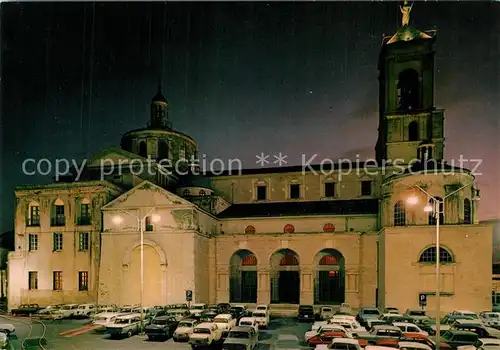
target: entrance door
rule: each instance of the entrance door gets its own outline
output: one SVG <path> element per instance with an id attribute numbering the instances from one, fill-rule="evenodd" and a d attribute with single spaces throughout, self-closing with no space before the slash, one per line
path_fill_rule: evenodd
<path id="1" fill-rule="evenodd" d="M 250 303 L 257 303 L 257 271 L 242 271 L 241 276 L 241 302 Z"/>
<path id="2" fill-rule="evenodd" d="M 319 303 L 324 304 L 340 304 L 344 302 L 344 290 L 343 277 L 341 271 L 319 271 L 319 281 L 318 285 L 319 291 L 318 295 L 319 299 Z"/>
<path id="3" fill-rule="evenodd" d="M 299 271 L 279 271 L 279 303 L 300 304 L 300 282 Z"/>

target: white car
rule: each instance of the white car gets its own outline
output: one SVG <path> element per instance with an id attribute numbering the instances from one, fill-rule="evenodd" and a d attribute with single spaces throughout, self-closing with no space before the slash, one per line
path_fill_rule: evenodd
<path id="1" fill-rule="evenodd" d="M 478 320 L 479 318 L 479 317 L 475 312 L 467 310 L 456 310 L 452 312 L 451 315 L 458 315 L 471 317 L 473 319 Z"/>
<path id="2" fill-rule="evenodd" d="M 333 324 L 327 324 L 322 326 L 318 329 L 314 331 L 313 330 L 306 332 L 304 336 L 304 340 L 307 342 L 308 340 L 321 333 L 328 332 L 341 332 L 345 334 L 345 338 L 353 338 L 352 334 L 343 327 L 339 325 Z"/>
<path id="3" fill-rule="evenodd" d="M 174 330 L 173 338 L 175 342 L 180 341 L 188 341 L 190 336 L 193 331 L 193 330 L 199 323 L 198 321 L 191 319 L 187 319 L 179 322 L 175 331 Z"/>
<path id="4" fill-rule="evenodd" d="M 78 304 L 68 304 L 62 306 L 59 311 L 62 313 L 64 318 L 69 318 L 74 317 L 75 313 L 78 308 Z"/>
<path id="5" fill-rule="evenodd" d="M 15 332 L 15 327 L 11 324 L 0 324 L 0 330 L 1 332 L 5 332 L 8 335 Z"/>
<path id="6" fill-rule="evenodd" d="M 477 349 L 487 347 L 485 348 L 495 347 L 498 349 L 500 346 L 500 339 L 488 338 L 480 338 L 472 345 L 459 346 L 458 345 L 457 350 L 475 350 Z"/>
<path id="7" fill-rule="evenodd" d="M 257 335 L 259 332 L 259 325 L 255 317 L 242 317 L 239 321 L 238 326 L 243 326 L 252 327 L 255 331 Z"/>
<path id="8" fill-rule="evenodd" d="M 219 314 L 221 315 L 217 315 L 214 319 L 213 322 L 218 328 L 221 331 L 223 339 L 227 335 L 232 328 L 236 326 L 236 321 L 231 314 Z"/>
<path id="9" fill-rule="evenodd" d="M 361 347 L 358 340 L 354 339 L 344 338 L 334 338 L 332 342 L 329 346 L 328 348 L 330 349 L 347 350 L 361 350 Z"/>
<path id="10" fill-rule="evenodd" d="M 270 322 L 270 319 L 269 312 L 265 311 L 255 311 L 252 313 L 252 317 L 255 318 L 260 328 L 268 329 L 267 328 Z"/>
<path id="11" fill-rule="evenodd" d="M 189 311 L 192 316 L 195 317 L 199 317 L 202 312 L 207 308 L 207 304 L 199 303 L 192 305 Z"/>
<path id="12" fill-rule="evenodd" d="M 101 313 L 94 316 L 94 321 L 93 319 L 92 323 L 96 328 L 97 329 L 104 329 L 109 325 L 114 323 L 117 317 L 118 317 L 125 314 L 121 313 L 113 312 L 115 313 L 103 312 L 105 313 Z"/>
<path id="13" fill-rule="evenodd" d="M 486 325 L 496 328 L 500 327 L 500 312 L 480 312 L 479 316 L 482 322 Z"/>
<path id="14" fill-rule="evenodd" d="M 80 304 L 73 315 L 73 317 L 77 317 L 84 318 L 89 317 L 97 310 L 96 305 L 92 304 L 82 304 L 81 306 Z"/>
<path id="15" fill-rule="evenodd" d="M 402 332 L 407 333 L 405 332 L 417 333 L 421 334 L 425 336 L 429 336 L 428 332 L 424 331 L 419 327 L 416 325 L 412 323 L 402 322 L 394 322 L 393 325 L 401 329 Z"/>
<path id="16" fill-rule="evenodd" d="M 402 350 L 432 350 L 432 349 L 429 345 L 417 342 L 410 342 L 412 341 L 406 342 L 407 341 L 403 342 L 399 342 L 399 349 Z"/>
<path id="17" fill-rule="evenodd" d="M 255 311 L 266 311 L 266 312 L 270 311 L 269 305 L 261 304 L 259 304 L 255 309 Z"/>

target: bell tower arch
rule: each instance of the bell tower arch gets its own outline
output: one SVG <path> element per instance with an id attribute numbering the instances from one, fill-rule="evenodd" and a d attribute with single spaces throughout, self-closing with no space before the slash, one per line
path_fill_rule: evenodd
<path id="1" fill-rule="evenodd" d="M 379 58 L 379 134 L 376 149 L 377 161 L 399 162 L 397 164 L 409 164 L 417 159 L 424 162 L 429 160 L 429 153 L 425 153 L 425 158 L 420 157 L 423 153 L 421 149 L 422 143 L 432 148 L 432 159 L 439 162 L 443 159 L 444 143 L 444 111 L 436 109 L 434 103 L 434 75 L 436 30 L 421 31 L 411 26 L 409 16 L 412 6 L 406 2 L 400 7 L 403 17 L 402 24 L 395 34 L 384 38 Z"/>

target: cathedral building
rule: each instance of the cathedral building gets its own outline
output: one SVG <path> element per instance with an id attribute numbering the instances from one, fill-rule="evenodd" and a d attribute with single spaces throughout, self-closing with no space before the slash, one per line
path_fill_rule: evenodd
<path id="1" fill-rule="evenodd" d="M 402 25 L 394 35 L 384 38 L 379 58 L 379 134 L 376 146 L 376 163 L 360 164 L 349 172 L 344 163 L 331 166 L 296 166 L 243 170 L 239 173 L 199 173 L 199 168 L 183 160 L 197 157 L 197 144 L 193 138 L 173 129 L 168 117 L 168 103 L 160 89 L 151 102 L 151 120 L 149 126 L 123 134 L 121 147 L 104 150 L 90 159 L 78 180 L 42 185 L 21 186 L 16 189 L 15 250 L 9 257 L 8 301 L 11 308 L 23 303 L 54 304 L 63 303 L 140 304 L 151 306 L 186 302 L 186 292 L 192 291 L 192 302 L 236 302 L 240 303 L 340 305 L 345 302 L 356 308 L 363 306 L 418 308 L 420 295 L 426 295 L 428 311 L 434 310 L 438 288 L 442 313 L 458 309 L 481 311 L 491 308 L 492 277 L 491 272 L 492 240 L 491 228 L 478 222 L 478 188 L 471 171 L 450 166 L 444 160 L 444 110 L 435 107 L 434 90 L 435 31 L 421 31 L 409 25 L 407 7 Z M 440 272 L 436 274 L 436 259 L 440 260 Z"/>

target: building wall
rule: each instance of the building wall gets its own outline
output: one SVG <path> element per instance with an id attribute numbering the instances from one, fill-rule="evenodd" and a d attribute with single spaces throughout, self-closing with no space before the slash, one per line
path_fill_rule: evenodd
<path id="1" fill-rule="evenodd" d="M 300 184 L 301 191 L 300 200 L 310 201 L 326 199 L 342 199 L 342 200 L 366 198 L 375 198 L 378 196 L 381 179 L 380 173 L 374 170 L 368 171 L 378 175 L 367 174 L 362 168 L 358 170 L 345 169 L 341 171 L 331 171 L 326 169 L 322 172 L 305 172 L 264 174 L 233 176 L 219 176 L 211 178 L 215 191 L 226 199 L 234 204 L 243 203 L 249 203 L 257 201 L 256 187 L 259 185 L 267 185 L 267 201 L 274 202 L 280 202 L 289 200 L 290 196 L 290 184 L 296 183 Z M 329 181 L 336 182 L 336 197 L 325 198 L 324 183 Z M 372 180 L 372 196 L 361 196 L 361 181 L 367 181 Z M 352 164 L 353 168 L 357 165 Z"/>
<path id="2" fill-rule="evenodd" d="M 440 228 L 440 241 L 442 247 L 448 249 L 454 258 L 454 264 L 441 264 L 441 309 L 443 314 L 458 309 L 466 309 L 480 312 L 491 308 L 491 291 L 492 285 L 491 260 L 483 257 L 491 257 L 491 227 L 484 225 L 447 225 Z M 432 226 L 418 227 L 386 228 L 382 233 L 386 253 L 384 258 L 385 270 L 384 282 L 386 288 L 382 296 L 382 306 L 394 306 L 402 309 L 411 308 L 418 308 L 418 301 L 419 293 L 434 293 L 436 289 L 435 270 L 435 264 L 419 263 L 420 254 L 428 247 L 435 245 L 436 228 Z M 435 299 L 434 295 L 428 295 L 428 311 L 435 311 Z"/>
<path id="3" fill-rule="evenodd" d="M 199 235 L 194 235 L 194 269 L 195 279 L 194 300 L 197 302 L 209 303 L 210 299 L 210 286 L 211 268 L 209 264 L 210 247 L 209 244 L 210 239 L 207 237 Z"/>
<path id="4" fill-rule="evenodd" d="M 15 251 L 9 254 L 9 308 L 28 302 L 43 305 L 58 303 L 76 302 L 81 303 L 95 301 L 97 297 L 97 290 L 98 270 L 100 254 L 100 239 L 101 215 L 100 208 L 112 198 L 120 194 L 119 189 L 107 182 L 88 182 L 71 184 L 55 184 L 36 186 L 25 186 L 16 190 L 15 235 Z M 53 226 L 51 222 L 51 209 L 56 199 L 64 201 L 65 221 L 65 226 Z M 90 225 L 80 225 L 78 221 L 79 215 L 79 204 L 84 198 L 89 200 L 91 221 Z M 39 212 L 40 222 L 39 226 L 28 226 L 29 210 L 30 203 L 39 205 Z M 78 271 L 89 271 L 88 291 L 78 291 L 78 275 Z M 89 232 L 89 249 L 85 251 L 79 251 L 79 232 Z M 61 232 L 63 236 L 63 249 L 59 251 L 53 251 L 53 232 Z M 28 279 L 29 271 L 36 271 L 38 275 L 38 288 L 34 290 L 28 290 Z M 62 271 L 62 290 L 53 291 L 53 271 Z M 38 235 L 38 249 L 30 251 L 28 246 L 30 233 Z"/>
<path id="5" fill-rule="evenodd" d="M 300 264 L 301 294 L 300 300 L 301 304 L 312 304 L 314 293 L 314 280 L 315 259 L 318 253 L 325 249 L 334 249 L 341 253 L 345 259 L 346 273 L 346 301 L 354 307 L 359 307 L 361 300 L 359 293 L 360 277 L 360 244 L 361 236 L 357 233 L 346 233 L 342 234 L 320 234 L 310 235 L 306 234 L 246 235 L 221 235 L 216 238 L 217 250 L 216 264 L 217 268 L 217 302 L 229 301 L 229 276 L 230 260 L 233 254 L 242 249 L 248 250 L 256 256 L 257 260 L 258 282 L 258 303 L 270 303 L 270 260 L 272 255 L 282 249 L 290 249 L 297 254 Z"/>

